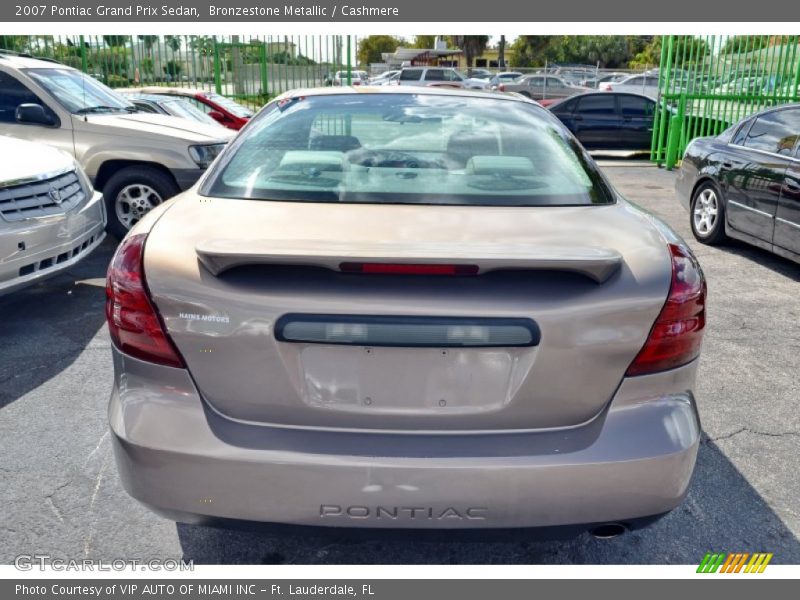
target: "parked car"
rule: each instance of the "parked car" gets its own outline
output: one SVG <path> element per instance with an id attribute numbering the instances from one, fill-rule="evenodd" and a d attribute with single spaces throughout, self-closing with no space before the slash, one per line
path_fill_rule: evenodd
<path id="1" fill-rule="evenodd" d="M 621 81 L 630 75 L 626 73 L 600 73 L 597 75 L 593 74 L 580 82 L 579 85 L 589 88 L 598 89 L 601 83 L 615 83 Z"/>
<path id="2" fill-rule="evenodd" d="M 722 243 L 728 238 L 736 238 L 800 263 L 800 103 L 766 110 L 746 118 L 718 136 L 695 139 L 687 146 L 676 181 L 677 196 L 689 212 L 692 231 L 698 241 L 711 245 Z"/>
<path id="3" fill-rule="evenodd" d="M 598 84 L 598 89 L 604 91 L 627 92 L 642 94 L 654 98 L 658 98 L 659 90 L 659 80 L 658 75 L 638 75 L 631 75 L 618 81 L 609 81 Z"/>
<path id="4" fill-rule="evenodd" d="M 350 75 L 350 85 L 357 86 L 369 84 L 369 76 L 365 71 L 351 70 Z M 334 76 L 333 81 L 333 86 L 338 86 L 347 85 L 347 71 L 337 71 Z"/>
<path id="5" fill-rule="evenodd" d="M 146 86 L 139 89 L 140 93 L 147 94 L 162 95 L 182 98 L 209 116 L 224 127 L 238 131 L 247 123 L 254 113 L 251 109 L 245 107 L 233 100 L 217 93 L 199 89 L 176 87 Z"/>
<path id="6" fill-rule="evenodd" d="M 232 136 L 232 132 L 170 116 L 139 113 L 130 102 L 101 83 L 75 69 L 56 63 L 0 53 L 0 134 L 46 143 L 61 149 L 76 157 L 96 188 L 102 191 L 107 208 L 109 230 L 120 239 L 151 208 L 194 184 Z"/>
<path id="7" fill-rule="evenodd" d="M 490 80 L 494 74 L 490 71 L 486 69 L 482 68 L 471 68 L 466 70 L 466 77 L 473 79 Z"/>
<path id="8" fill-rule="evenodd" d="M 490 82 L 480 79 L 471 79 L 465 77 L 455 69 L 443 67 L 408 67 L 402 69 L 397 81 L 397 85 L 406 86 L 449 87 L 456 88 L 479 89 L 488 89 Z"/>
<path id="9" fill-rule="evenodd" d="M 582 86 L 581 82 L 596 75 L 597 69 L 593 67 L 589 68 L 572 68 L 564 67 L 562 68 L 556 68 L 552 74 L 556 75 L 570 85 L 578 86 Z"/>
<path id="10" fill-rule="evenodd" d="M 556 76 L 543 74 L 531 74 L 522 77 L 511 82 L 502 83 L 497 87 L 498 91 L 511 92 L 516 92 L 525 96 L 539 101 L 548 100 L 553 101 L 585 92 L 590 90 L 587 88 L 569 85 L 561 78 Z"/>
<path id="11" fill-rule="evenodd" d="M 142 94 L 137 91 L 128 91 L 117 89 L 115 91 L 121 94 L 134 105 L 138 112 L 170 115 L 214 126 L 221 127 L 221 125 L 206 113 L 201 111 L 183 98 L 152 94 Z"/>
<path id="12" fill-rule="evenodd" d="M 495 74 L 489 81 L 490 87 L 492 89 L 496 89 L 502 83 L 509 83 L 523 76 L 523 73 L 519 72 L 510 71 Z"/>
<path id="13" fill-rule="evenodd" d="M 560 101 L 548 107 L 579 140 L 587 149 L 596 150 L 620 149 L 629 150 L 649 150 L 651 146 L 654 118 L 656 106 L 654 100 L 644 95 L 625 93 L 591 92 Z"/>
<path id="14" fill-rule="evenodd" d="M 269 103 L 221 156 L 198 187 L 149 214 L 123 241 L 109 266 L 106 309 L 116 371 L 108 418 L 124 489 L 157 512 L 178 520 L 235 519 L 340 527 L 483 528 L 574 525 L 611 533 L 646 523 L 678 506 L 686 493 L 701 437 L 692 391 L 704 327 L 705 284 L 699 265 L 686 244 L 658 219 L 620 197 L 568 130 L 542 108 L 520 96 L 419 87 L 295 90 Z"/>
<path id="15" fill-rule="evenodd" d="M 94 191 L 88 178 L 72 156 L 48 146 L 0 135 L 0 211 L 0 296 L 9 293 L 64 271 L 85 258 L 101 243 L 105 235 L 105 212 L 101 194 Z"/>
<path id="16" fill-rule="evenodd" d="M 382 85 L 391 79 L 396 75 L 400 73 L 400 69 L 395 69 L 386 71 L 375 77 L 371 78 L 369 84 L 372 85 Z"/>
<path id="17" fill-rule="evenodd" d="M 381 81 L 371 83 L 371 85 L 380 86 L 387 86 L 398 85 L 398 81 L 400 76 L 401 71 L 398 71 L 389 77 Z"/>

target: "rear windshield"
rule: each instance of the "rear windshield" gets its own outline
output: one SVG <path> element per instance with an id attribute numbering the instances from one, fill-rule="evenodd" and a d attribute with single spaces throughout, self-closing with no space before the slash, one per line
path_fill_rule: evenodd
<path id="1" fill-rule="evenodd" d="M 209 178 L 202 192 L 215 197 L 291 201 L 480 205 L 502 206 L 581 205 L 613 202 L 613 197 L 594 167 L 564 128 L 540 109 L 524 102 L 450 95 L 362 94 L 313 96 L 284 99 L 267 106 L 229 148 Z"/>

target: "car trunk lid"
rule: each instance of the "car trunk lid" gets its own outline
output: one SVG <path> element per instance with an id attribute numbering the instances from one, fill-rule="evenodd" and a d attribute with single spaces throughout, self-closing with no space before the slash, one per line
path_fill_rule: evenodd
<path id="1" fill-rule="evenodd" d="M 646 216 L 623 201 L 614 205 L 570 207 L 496 207 L 326 204 L 208 199 L 190 194 L 177 201 L 150 234 L 145 250 L 145 271 L 152 296 L 203 397 L 215 410 L 234 419 L 287 426 L 392 431 L 501 431 L 575 426 L 596 416 L 612 397 L 662 307 L 670 285 L 671 265 L 664 241 Z M 475 266 L 470 275 L 434 275 L 403 271 L 392 275 L 342 271 L 342 264 Z M 294 323 L 294 335 L 286 335 L 286 322 Z"/>

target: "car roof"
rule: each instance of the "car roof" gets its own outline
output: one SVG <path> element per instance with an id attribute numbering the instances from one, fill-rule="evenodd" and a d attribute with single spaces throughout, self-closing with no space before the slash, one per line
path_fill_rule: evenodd
<path id="1" fill-rule="evenodd" d="M 296 89 L 285 92 L 275 99 L 317 96 L 348 95 L 376 94 L 389 95 L 429 95 L 459 97 L 468 97 L 499 100 L 500 101 L 512 101 L 530 104 L 536 106 L 540 106 L 537 102 L 521 96 L 509 94 L 501 94 L 484 90 L 473 90 L 462 88 L 428 87 L 419 86 L 339 86 L 335 87 Z"/>
<path id="2" fill-rule="evenodd" d="M 591 91 L 585 92 L 565 98 L 565 100 L 569 100 L 580 97 L 592 95 L 612 96 L 633 96 L 647 99 L 654 102 L 656 101 L 653 97 L 634 91 L 621 90 L 619 91 L 614 90 L 606 91 L 593 90 Z"/>
<path id="3" fill-rule="evenodd" d="M 633 91 L 588 91 L 563 98 L 547 107 L 547 108 L 552 110 L 560 105 L 583 97 L 596 95 L 605 97 L 628 96 L 643 98 L 655 103 L 655 99 L 653 97 Z"/>
<path id="4" fill-rule="evenodd" d="M 754 116 L 759 116 L 788 109 L 796 109 L 800 108 L 800 102 L 793 102 L 767 108 L 755 113 L 746 116 L 742 118 L 739 122 L 743 122 Z"/>
<path id="5" fill-rule="evenodd" d="M 135 88 L 141 93 L 159 95 L 173 95 L 188 96 L 205 95 L 211 93 L 209 90 L 198 89 L 194 88 L 174 87 L 156 86 L 145 86 L 140 88 Z"/>
<path id="6" fill-rule="evenodd" d="M 622 81 L 618 83 L 624 83 L 629 80 L 635 78 L 641 77 L 646 78 L 651 78 L 655 79 L 658 78 L 658 74 L 636 73 L 627 75 Z"/>
<path id="7" fill-rule="evenodd" d="M 140 100 L 144 100 L 155 103 L 182 101 L 180 97 L 175 97 L 163 95 L 132 92 L 123 92 L 122 94 L 128 98 Z"/>
<path id="8" fill-rule="evenodd" d="M 0 51 L 0 64 L 6 64 L 15 68 L 56 68 L 72 70 L 77 70 L 72 67 L 51 59 L 41 59 L 33 57 L 29 55 L 20 54 L 16 54 L 8 52 Z"/>

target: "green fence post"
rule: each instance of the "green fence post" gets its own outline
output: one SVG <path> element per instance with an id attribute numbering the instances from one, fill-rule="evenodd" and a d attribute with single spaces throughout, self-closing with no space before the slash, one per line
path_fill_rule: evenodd
<path id="1" fill-rule="evenodd" d="M 794 101 L 798 101 L 798 89 L 800 86 L 800 57 L 797 58 L 794 80 L 791 85 L 791 89 L 790 92 Z M 794 44 L 800 44 L 800 36 L 794 36 L 793 41 Z"/>
<path id="2" fill-rule="evenodd" d="M 650 160 L 657 163 L 661 167 L 661 141 L 659 137 L 661 128 L 661 121 L 665 119 L 664 110 L 666 105 L 664 100 L 661 97 L 664 92 L 665 73 L 659 68 L 658 89 L 658 101 L 656 104 L 654 115 L 653 134 L 651 140 L 651 147 Z M 662 37 L 659 67 L 665 62 L 666 45 L 664 42 L 665 36 Z"/>
<path id="3" fill-rule="evenodd" d="M 88 59 L 86 53 L 86 46 L 84 36 L 80 34 L 79 39 L 80 48 L 81 64 L 81 68 L 84 73 L 88 73 Z"/>
<path id="4" fill-rule="evenodd" d="M 267 73 L 267 51 L 266 42 L 261 41 L 259 55 L 261 86 L 261 94 L 266 97 L 268 94 L 267 84 L 268 86 Z"/>
<path id="5" fill-rule="evenodd" d="M 662 37 L 662 50 L 665 43 L 667 47 L 666 54 L 666 64 L 665 68 L 662 67 L 663 61 L 659 69 L 659 78 L 664 77 L 663 86 L 660 92 L 660 105 L 659 109 L 664 113 L 660 121 L 658 131 L 658 143 L 661 145 L 665 135 L 669 135 L 669 131 L 668 126 L 670 123 L 668 107 L 668 98 L 664 97 L 668 94 L 669 88 L 669 80 L 671 72 L 672 60 L 674 45 L 674 36 L 671 35 Z M 659 147 L 656 157 L 658 166 L 662 166 L 662 159 L 665 158 L 662 154 L 662 149 Z"/>
<path id="6" fill-rule="evenodd" d="M 219 46 L 217 42 L 216 35 L 213 38 L 214 64 L 214 68 L 215 90 L 217 94 L 222 94 L 221 79 L 221 72 L 220 57 Z"/>
<path id="7" fill-rule="evenodd" d="M 684 93 L 680 97 L 678 108 L 678 113 L 670 119 L 670 125 L 667 140 L 667 148 L 665 169 L 672 170 L 677 162 L 677 158 L 679 151 L 679 147 L 683 137 L 683 125 L 685 110 L 686 97 Z"/>

